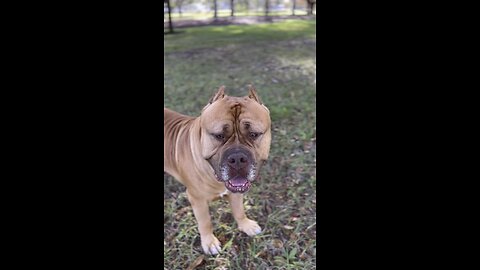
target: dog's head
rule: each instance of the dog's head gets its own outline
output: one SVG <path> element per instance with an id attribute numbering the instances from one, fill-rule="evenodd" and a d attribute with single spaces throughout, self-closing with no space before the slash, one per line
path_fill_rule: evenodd
<path id="1" fill-rule="evenodd" d="M 268 157 L 271 143 L 271 121 L 268 108 L 262 103 L 255 89 L 250 85 L 248 95 L 244 97 L 233 97 L 225 95 L 223 85 L 212 98 L 207 106 L 205 106 L 200 117 L 202 155 L 211 165 L 218 181 L 224 182 L 227 189 L 235 193 L 244 193 L 250 188 L 252 182 L 258 178 L 261 165 L 265 162 Z"/>

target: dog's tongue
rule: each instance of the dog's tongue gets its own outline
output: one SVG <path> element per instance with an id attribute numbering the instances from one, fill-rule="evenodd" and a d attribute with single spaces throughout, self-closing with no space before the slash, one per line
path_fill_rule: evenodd
<path id="1" fill-rule="evenodd" d="M 230 179 L 230 184 L 231 182 L 232 186 L 239 187 L 244 185 L 247 181 L 247 179 L 243 177 L 237 176 L 231 180 Z"/>

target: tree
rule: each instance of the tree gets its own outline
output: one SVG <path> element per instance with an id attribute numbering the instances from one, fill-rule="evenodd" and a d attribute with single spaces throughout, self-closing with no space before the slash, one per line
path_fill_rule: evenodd
<path id="1" fill-rule="evenodd" d="M 233 18 L 234 14 L 234 0 L 232 0 L 230 1 L 231 11 L 231 15 Z"/>
<path id="2" fill-rule="evenodd" d="M 313 13 L 314 5 L 316 4 L 316 0 L 307 0 L 308 6 L 307 13 L 308 15 L 312 15 Z"/>
<path id="3" fill-rule="evenodd" d="M 250 7 L 249 5 L 249 1 L 248 0 L 244 0 L 245 5 L 247 13 L 248 15 Z"/>
<path id="4" fill-rule="evenodd" d="M 168 10 L 169 22 L 169 32 L 172 33 L 174 32 L 173 27 L 171 16 L 171 11 L 170 0 L 164 0 L 164 5 L 166 2 Z"/>
<path id="5" fill-rule="evenodd" d="M 182 7 L 185 1 L 186 0 L 176 0 L 175 3 L 175 7 L 177 7 L 178 11 L 180 17 L 182 17 Z"/>
<path id="6" fill-rule="evenodd" d="M 268 17 L 269 9 L 269 0 L 265 0 L 265 16 Z"/>
<path id="7" fill-rule="evenodd" d="M 292 0 L 293 4 L 292 2 L 292 15 L 295 15 L 296 4 L 296 0 Z"/>
<path id="8" fill-rule="evenodd" d="M 193 3 L 193 0 L 170 0 L 170 5 L 172 9 L 173 10 L 177 9 L 179 16 L 182 17 L 183 13 L 183 11 L 182 10 L 185 5 Z"/>
<path id="9" fill-rule="evenodd" d="M 214 2 L 214 18 L 217 19 L 217 0 L 213 0 Z"/>

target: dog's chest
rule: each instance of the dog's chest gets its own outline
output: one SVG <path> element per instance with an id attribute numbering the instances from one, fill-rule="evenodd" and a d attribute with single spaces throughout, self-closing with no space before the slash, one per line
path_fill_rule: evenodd
<path id="1" fill-rule="evenodd" d="M 219 194 L 220 199 L 221 198 L 223 198 L 223 196 L 227 195 L 228 191 L 229 190 L 225 189 L 226 190 Z"/>

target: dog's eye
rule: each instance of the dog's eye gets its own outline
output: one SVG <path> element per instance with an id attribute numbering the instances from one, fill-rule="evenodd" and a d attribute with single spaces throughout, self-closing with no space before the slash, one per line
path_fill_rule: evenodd
<path id="1" fill-rule="evenodd" d="M 213 134 L 214 137 L 218 140 L 222 140 L 222 142 L 225 138 L 224 134 Z"/>
<path id="2" fill-rule="evenodd" d="M 255 139 L 259 137 L 261 134 L 261 133 L 254 132 L 250 132 L 249 136 L 250 136 L 251 139 Z"/>

